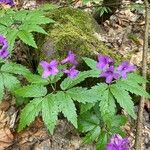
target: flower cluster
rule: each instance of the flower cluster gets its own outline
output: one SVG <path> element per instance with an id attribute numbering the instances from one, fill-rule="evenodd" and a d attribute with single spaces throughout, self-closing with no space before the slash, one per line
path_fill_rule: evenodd
<path id="1" fill-rule="evenodd" d="M 6 39 L 1 35 L 0 36 L 0 58 L 2 59 L 6 59 L 7 58 L 9 54 L 8 47 L 8 43 Z"/>
<path id="2" fill-rule="evenodd" d="M 97 68 L 103 71 L 102 72 L 100 75 L 100 77 L 105 77 L 106 79 L 106 83 L 111 83 L 114 78 L 116 80 L 122 78 L 126 79 L 127 77 L 127 73 L 132 72 L 136 70 L 136 67 L 134 65 L 130 65 L 129 62 L 126 61 L 121 63 L 118 67 L 115 68 L 113 65 L 113 61 L 114 62 L 110 57 L 102 55 L 99 55 L 98 57 L 98 61 L 96 65 Z"/>
<path id="3" fill-rule="evenodd" d="M 111 142 L 106 145 L 106 150 L 130 150 L 129 141 L 127 138 L 122 138 L 120 135 L 116 134 L 117 135 L 113 135 L 110 141 Z"/>
<path id="4" fill-rule="evenodd" d="M 71 51 L 70 52 L 69 50 L 68 55 L 65 59 L 64 58 L 61 62 L 62 65 L 68 63 L 74 65 L 71 68 L 62 70 L 62 72 L 68 75 L 68 77 L 72 78 L 71 79 L 75 78 L 78 74 L 79 72 L 76 68 L 77 63 L 75 54 Z M 55 60 L 53 60 L 49 63 L 45 61 L 41 61 L 40 64 L 44 70 L 42 76 L 44 78 L 46 78 L 51 75 L 55 75 L 59 72 L 58 67 L 58 62 Z"/>
<path id="5" fill-rule="evenodd" d="M 3 4 L 13 6 L 15 5 L 13 1 L 14 0 L 0 0 L 0 4 Z"/>

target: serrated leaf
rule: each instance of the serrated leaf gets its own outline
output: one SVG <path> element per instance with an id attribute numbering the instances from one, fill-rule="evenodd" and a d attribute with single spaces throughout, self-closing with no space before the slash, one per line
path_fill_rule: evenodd
<path id="1" fill-rule="evenodd" d="M 32 84 L 30 85 L 28 85 L 20 88 L 14 91 L 14 94 L 18 95 L 16 96 L 29 97 L 38 97 L 45 96 L 47 94 L 47 90 L 46 87 L 42 86 L 43 85 Z"/>
<path id="2" fill-rule="evenodd" d="M 25 75 L 25 77 L 27 80 L 29 82 L 33 84 L 42 85 L 48 85 L 49 83 L 48 79 L 45 79 L 38 75 L 30 73 L 29 73 Z"/>
<path id="3" fill-rule="evenodd" d="M 121 128 L 117 127 L 112 127 L 110 130 L 111 134 L 113 135 L 114 134 L 118 134 L 122 136 L 123 137 L 125 137 L 126 133 L 125 135 L 125 130 L 124 132 Z"/>
<path id="4" fill-rule="evenodd" d="M 64 79 L 60 85 L 61 89 L 64 90 L 68 89 L 80 83 L 85 80 L 85 79 L 89 77 L 94 77 L 92 76 L 97 77 L 97 72 L 93 71 L 95 70 L 90 70 L 88 71 L 80 72 L 78 76 L 76 78 L 72 79 L 68 78 L 70 77 Z"/>
<path id="5" fill-rule="evenodd" d="M 82 114 L 91 109 L 95 104 L 96 103 L 87 103 L 85 104 L 80 104 L 80 114 Z"/>
<path id="6" fill-rule="evenodd" d="M 21 85 L 20 86 L 20 81 L 14 76 L 11 74 L 7 73 L 3 73 L 3 79 L 5 88 L 6 88 L 10 91 L 12 92 L 13 90 L 20 87 Z"/>
<path id="7" fill-rule="evenodd" d="M 0 72 L 0 102 L 3 98 L 4 94 L 4 87 L 3 80 L 3 76 Z"/>
<path id="8" fill-rule="evenodd" d="M 90 131 L 96 127 L 99 126 L 100 122 L 99 118 L 92 112 L 88 111 L 82 114 L 78 117 L 78 129 L 82 132 L 86 132 Z"/>
<path id="9" fill-rule="evenodd" d="M 120 81 L 116 81 L 118 82 L 116 83 L 118 87 L 119 87 L 125 90 L 135 94 L 138 95 L 145 97 L 150 98 L 150 96 L 143 88 L 143 87 L 136 83 L 132 80 L 118 80 Z"/>
<path id="10" fill-rule="evenodd" d="M 141 76 L 136 73 L 129 73 L 126 80 L 129 80 L 138 84 L 146 83 L 147 81 Z"/>
<path id="11" fill-rule="evenodd" d="M 97 62 L 94 60 L 90 58 L 84 57 L 82 58 L 89 67 L 94 70 L 97 70 L 96 66 Z"/>
<path id="12" fill-rule="evenodd" d="M 57 123 L 58 115 L 59 110 L 58 107 L 57 103 L 56 103 L 54 95 L 50 94 L 42 101 L 42 117 L 44 122 L 52 135 L 54 130 L 54 129 Z"/>
<path id="13" fill-rule="evenodd" d="M 115 101 L 112 94 L 110 92 L 108 88 L 107 90 L 105 90 L 101 96 L 101 99 L 99 104 L 100 110 L 102 116 L 104 120 L 106 121 L 104 118 L 105 118 L 107 114 L 113 115 L 113 113 L 114 115 L 116 111 L 115 110 L 116 106 Z"/>
<path id="14" fill-rule="evenodd" d="M 120 105 L 129 115 L 135 119 L 136 119 L 136 115 L 134 111 L 134 104 L 128 92 L 120 88 L 115 85 L 111 85 L 113 86 L 110 86 L 110 90 L 115 98 L 116 100 Z"/>
<path id="15" fill-rule="evenodd" d="M 17 37 L 18 30 L 17 29 L 13 29 L 9 28 L 7 30 L 6 38 L 8 42 L 9 47 L 8 48 L 11 53 L 14 47 L 15 41 Z"/>
<path id="16" fill-rule="evenodd" d="M 36 32 L 40 33 L 48 35 L 47 34 L 47 33 L 43 28 L 38 25 L 34 24 L 25 24 L 19 28 L 23 29 L 21 30 L 25 30 L 29 32 Z"/>
<path id="17" fill-rule="evenodd" d="M 127 118 L 125 116 L 121 115 L 117 115 L 113 117 L 112 120 L 111 126 L 114 127 L 120 127 L 124 125 L 125 125 L 126 121 L 127 123 Z"/>
<path id="18" fill-rule="evenodd" d="M 91 91 L 86 89 L 87 88 L 78 87 L 74 87 L 76 88 L 72 88 L 66 91 L 66 95 L 67 93 L 73 100 L 83 103 L 89 102 L 87 103 L 93 103 L 98 101 L 99 97 L 97 97 L 97 95 L 92 92 Z"/>
<path id="19" fill-rule="evenodd" d="M 25 106 L 21 113 L 20 118 L 18 129 L 18 133 L 19 132 L 25 128 L 27 126 L 34 121 L 36 116 L 38 116 L 38 115 L 41 110 L 42 105 L 42 101 L 45 99 L 42 98 L 36 98 L 34 99 L 29 103 Z"/>
<path id="20" fill-rule="evenodd" d="M 18 34 L 17 34 L 20 39 L 26 44 L 35 48 L 37 48 L 37 46 L 34 40 L 32 33 L 29 32 L 25 30 L 19 30 Z"/>
<path id="21" fill-rule="evenodd" d="M 27 68 L 19 64 L 8 62 L 10 63 L 6 63 L 1 67 L 1 71 L 15 74 L 24 75 L 22 76 L 29 74 L 30 72 Z"/>
<path id="22" fill-rule="evenodd" d="M 100 134 L 101 129 L 100 128 L 98 125 L 97 127 L 96 127 L 86 134 L 86 135 L 83 139 L 83 143 L 86 144 L 88 144 L 96 140 L 97 140 L 97 139 Z"/>
<path id="23" fill-rule="evenodd" d="M 103 131 L 102 131 L 100 135 L 98 140 L 97 141 L 96 146 L 96 150 L 106 150 L 106 146 L 108 137 L 107 132 Z"/>
<path id="24" fill-rule="evenodd" d="M 77 128 L 77 117 L 76 108 L 74 103 L 70 96 L 66 94 L 63 92 L 58 92 L 56 95 L 57 104 L 59 105 L 59 109 L 64 115 L 68 120 L 69 121 Z"/>

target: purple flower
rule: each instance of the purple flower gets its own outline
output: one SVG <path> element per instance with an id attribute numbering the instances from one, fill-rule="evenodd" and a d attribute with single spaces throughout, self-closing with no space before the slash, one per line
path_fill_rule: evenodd
<path id="1" fill-rule="evenodd" d="M 130 65 L 129 62 L 126 61 L 124 62 L 118 66 L 117 71 L 120 75 L 122 77 L 125 79 L 126 79 L 127 75 L 128 72 L 132 72 L 136 70 L 136 67 L 134 65 Z"/>
<path id="2" fill-rule="evenodd" d="M 110 141 L 111 142 L 106 145 L 106 150 L 130 150 L 129 142 L 130 141 L 126 138 L 123 139 L 120 135 L 116 134 L 117 135 L 113 135 Z"/>
<path id="3" fill-rule="evenodd" d="M 69 69 L 67 69 L 63 70 L 64 73 L 68 75 L 68 77 L 70 77 L 72 79 L 76 77 L 78 75 L 79 71 L 75 69 L 75 66 L 74 66 Z"/>
<path id="4" fill-rule="evenodd" d="M 0 0 L 0 4 L 4 4 L 12 6 L 14 6 L 14 4 L 13 0 Z"/>
<path id="5" fill-rule="evenodd" d="M 60 64 L 64 64 L 68 62 L 74 65 L 78 64 L 77 63 L 77 61 L 75 59 L 75 54 L 71 51 L 69 51 L 68 54 L 68 56 L 60 62 L 62 63 Z"/>
<path id="6" fill-rule="evenodd" d="M 59 72 L 57 68 L 58 63 L 57 62 L 56 60 L 53 60 L 49 63 L 45 61 L 41 61 L 40 64 L 43 68 L 44 70 L 43 74 L 42 75 L 43 78 L 46 78 L 51 75 L 55 75 Z"/>
<path id="7" fill-rule="evenodd" d="M 120 75 L 114 71 L 114 66 L 110 66 L 107 70 L 106 68 L 106 72 L 105 70 L 100 76 L 101 77 L 105 77 L 106 79 L 106 83 L 111 83 L 113 79 L 119 79 Z"/>
<path id="8" fill-rule="evenodd" d="M 103 70 L 107 69 L 112 62 L 113 64 L 113 61 L 110 57 L 102 55 L 99 55 L 98 58 L 98 63 L 96 65 L 97 68 Z"/>
<path id="9" fill-rule="evenodd" d="M 6 39 L 1 35 L 0 36 L 0 58 L 4 59 L 8 57 L 9 53 L 8 48 L 8 44 Z"/>

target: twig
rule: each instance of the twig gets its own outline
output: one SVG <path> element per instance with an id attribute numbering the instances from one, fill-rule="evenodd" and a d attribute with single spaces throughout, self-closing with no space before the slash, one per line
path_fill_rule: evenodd
<path id="1" fill-rule="evenodd" d="M 144 42 L 143 48 L 142 65 L 142 74 L 145 79 L 147 78 L 147 59 L 148 43 L 148 37 L 149 29 L 150 17 L 150 13 L 149 2 L 146 0 L 144 0 L 145 8 L 145 25 Z M 138 113 L 137 128 L 135 142 L 135 150 L 142 150 L 142 141 L 143 141 L 142 137 L 143 121 L 143 114 L 145 102 L 145 98 L 143 97 L 142 96 L 140 101 Z M 145 90 L 146 88 L 146 83 L 142 83 L 144 84 L 142 85 Z"/>

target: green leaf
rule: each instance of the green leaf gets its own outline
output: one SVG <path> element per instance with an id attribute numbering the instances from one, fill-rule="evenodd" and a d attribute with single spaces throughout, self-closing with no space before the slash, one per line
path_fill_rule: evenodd
<path id="1" fill-rule="evenodd" d="M 27 126 L 34 121 L 36 116 L 38 116 L 39 112 L 41 111 L 43 98 L 36 98 L 34 99 L 29 103 L 25 106 L 21 113 L 20 118 L 19 124 L 18 131 L 19 132 L 25 128 Z"/>
<path id="2" fill-rule="evenodd" d="M 98 125 L 97 127 L 96 127 L 86 134 L 86 135 L 83 139 L 83 143 L 86 144 L 88 144 L 96 140 L 97 140 L 97 139 L 100 134 L 101 129 L 100 128 Z"/>
<path id="3" fill-rule="evenodd" d="M 20 29 L 25 30 L 29 32 L 36 32 L 40 33 L 48 35 L 47 34 L 47 33 L 43 28 L 38 25 L 34 24 L 27 24 L 26 26 L 26 24 L 20 27 L 22 28 Z"/>
<path id="4" fill-rule="evenodd" d="M 101 99 L 99 104 L 100 108 L 101 115 L 102 115 L 104 120 L 105 120 L 104 117 L 107 117 L 104 115 L 110 114 L 111 115 L 115 114 L 116 110 L 115 111 L 116 107 L 115 101 L 113 97 L 113 96 L 110 92 L 108 88 L 107 90 L 105 90 L 101 96 Z"/>
<path id="5" fill-rule="evenodd" d="M 66 91 L 66 94 L 70 96 L 73 100 L 83 103 L 87 103 L 85 102 L 92 103 L 97 102 L 99 97 L 94 93 L 89 90 L 85 89 L 87 88 L 78 87 L 74 87 L 76 88 L 72 88 Z"/>
<path id="6" fill-rule="evenodd" d="M 122 135 L 120 136 L 125 137 L 126 134 L 125 131 L 124 131 L 119 127 L 112 127 L 110 130 L 110 131 L 112 135 L 117 134 Z"/>
<path id="7" fill-rule="evenodd" d="M 80 104 L 80 114 L 84 113 L 89 110 L 93 107 L 94 107 L 95 103 L 88 103 L 84 104 Z"/>
<path id="8" fill-rule="evenodd" d="M 110 85 L 110 90 L 115 98 L 116 100 L 120 105 L 129 115 L 135 119 L 136 119 L 136 115 L 134 111 L 134 104 L 128 92 L 118 87 L 116 86 L 118 85 L 112 85 L 111 87 Z"/>
<path id="9" fill-rule="evenodd" d="M 4 95 L 4 85 L 3 80 L 3 76 L 0 72 L 0 101 L 3 99 Z"/>
<path id="10" fill-rule="evenodd" d="M 19 38 L 26 44 L 35 48 L 37 48 L 37 46 L 34 40 L 32 33 L 29 32 L 25 30 L 19 30 L 18 35 Z"/>
<path id="11" fill-rule="evenodd" d="M 21 85 L 20 86 L 20 81 L 14 76 L 11 74 L 7 73 L 3 73 L 3 77 L 4 85 L 8 90 L 12 92 L 13 90 L 20 87 Z"/>
<path id="12" fill-rule="evenodd" d="M 86 78 L 91 77 L 98 77 L 99 75 L 99 73 L 94 70 L 90 70 L 88 71 L 80 72 L 78 76 L 76 78 L 72 79 L 68 78 L 70 77 L 64 79 L 61 84 L 60 86 L 62 90 L 65 90 L 71 88 L 76 85 L 80 83 L 86 79 Z"/>
<path id="13" fill-rule="evenodd" d="M 94 70 L 98 70 L 96 67 L 97 62 L 94 60 L 90 58 L 84 57 L 82 58 L 89 67 Z"/>
<path id="14" fill-rule="evenodd" d="M 6 38 L 8 42 L 9 47 L 8 47 L 10 52 L 12 52 L 12 51 L 14 47 L 15 41 L 17 37 L 18 30 L 16 29 L 8 28 L 7 31 Z"/>
<path id="15" fill-rule="evenodd" d="M 38 97 L 45 96 L 47 94 L 47 90 L 46 87 L 42 86 L 43 85 L 32 84 L 30 85 L 28 85 L 20 88 L 14 91 L 14 94 L 18 95 L 16 96 L 29 97 Z"/>
<path id="16" fill-rule="evenodd" d="M 99 117 L 98 119 L 97 115 L 96 115 L 92 112 L 88 111 L 82 114 L 78 117 L 78 129 L 82 132 L 87 132 L 92 130 L 98 126 L 99 126 L 100 122 Z"/>
<path id="17" fill-rule="evenodd" d="M 132 80 L 118 80 L 120 81 L 116 81 L 118 82 L 116 83 L 118 87 L 119 87 L 125 90 L 135 94 L 138 95 L 145 97 L 150 98 L 150 97 L 149 93 L 146 92 L 143 88 L 143 87 L 136 83 Z"/>
<path id="18" fill-rule="evenodd" d="M 129 73 L 126 80 L 128 81 L 129 80 L 138 84 L 146 83 L 147 81 L 141 76 L 136 73 Z"/>
<path id="19" fill-rule="evenodd" d="M 54 95 L 50 94 L 42 101 L 42 117 L 44 122 L 52 135 L 54 130 L 56 123 L 57 125 L 58 113 L 59 111 L 57 103 L 56 103 Z"/>
<path id="20" fill-rule="evenodd" d="M 8 62 L 10 63 L 6 63 L 1 67 L 1 71 L 10 73 L 15 74 L 23 75 L 24 76 L 31 73 L 30 72 L 26 67 L 25 67 L 19 64 Z"/>
<path id="21" fill-rule="evenodd" d="M 77 128 L 77 117 L 75 103 L 74 105 L 73 101 L 70 96 L 66 94 L 63 92 L 58 92 L 56 95 L 56 100 L 59 106 L 59 109 L 64 115 L 68 120 L 69 121 Z"/>
<path id="22" fill-rule="evenodd" d="M 108 137 L 107 133 L 108 132 L 102 131 L 96 144 L 96 150 L 106 150 L 106 146 Z"/>
<path id="23" fill-rule="evenodd" d="M 29 73 L 25 75 L 25 77 L 27 80 L 29 82 L 33 84 L 44 85 L 48 85 L 49 83 L 48 79 L 45 79 L 38 75 L 30 73 Z"/>
<path id="24" fill-rule="evenodd" d="M 127 123 L 127 118 L 125 116 L 121 115 L 117 115 L 112 118 L 112 122 L 111 123 L 112 127 L 120 127 L 124 125 L 125 125 L 126 121 Z"/>

